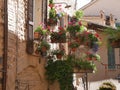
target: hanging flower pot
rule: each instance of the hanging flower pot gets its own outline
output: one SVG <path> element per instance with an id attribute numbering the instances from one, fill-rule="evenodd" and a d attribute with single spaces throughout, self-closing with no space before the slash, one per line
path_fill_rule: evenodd
<path id="1" fill-rule="evenodd" d="M 68 46 L 72 49 L 69 49 L 74 52 L 76 51 L 76 49 L 81 45 L 79 43 L 74 41 L 75 42 L 70 42 Z"/>
<path id="2" fill-rule="evenodd" d="M 63 55 L 59 54 L 56 54 L 57 59 L 61 59 Z"/>
<path id="3" fill-rule="evenodd" d="M 75 52 L 77 48 L 71 48 L 71 51 L 74 52 Z"/>
<path id="4" fill-rule="evenodd" d="M 35 40 L 39 40 L 41 38 L 41 34 L 38 32 L 34 32 L 34 38 Z"/>
<path id="5" fill-rule="evenodd" d="M 65 28 L 59 27 L 59 31 L 57 32 L 52 32 L 51 35 L 51 43 L 66 43 L 66 33 L 64 29 Z"/>
<path id="6" fill-rule="evenodd" d="M 46 52 L 47 51 L 47 47 L 43 46 L 41 49 L 42 52 Z"/>
<path id="7" fill-rule="evenodd" d="M 41 25 L 40 25 L 35 29 L 34 34 L 34 39 L 37 40 L 41 40 L 41 38 L 47 34 L 48 30 L 44 27 Z"/>
<path id="8" fill-rule="evenodd" d="M 58 20 L 55 8 L 52 6 L 49 11 L 49 19 L 47 21 L 47 25 L 49 26 L 53 26 L 57 25 L 57 18 Z"/>
<path id="9" fill-rule="evenodd" d="M 57 18 L 49 18 L 47 22 L 48 27 L 49 26 L 53 26 L 57 25 Z"/>
<path id="10" fill-rule="evenodd" d="M 50 46 L 48 42 L 44 41 L 40 42 L 40 43 L 38 47 L 38 51 L 43 54 L 45 52 L 46 53 L 50 48 Z"/>
<path id="11" fill-rule="evenodd" d="M 65 53 L 64 49 L 58 49 L 56 50 L 55 50 L 52 52 L 54 56 L 55 55 L 57 58 L 58 59 L 62 59 L 62 58 Z"/>

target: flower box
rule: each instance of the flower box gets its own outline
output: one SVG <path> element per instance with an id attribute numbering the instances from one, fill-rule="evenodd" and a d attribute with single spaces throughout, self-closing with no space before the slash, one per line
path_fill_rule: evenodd
<path id="1" fill-rule="evenodd" d="M 56 32 L 52 32 L 51 35 L 51 43 L 66 43 L 66 34 L 64 33 Z"/>

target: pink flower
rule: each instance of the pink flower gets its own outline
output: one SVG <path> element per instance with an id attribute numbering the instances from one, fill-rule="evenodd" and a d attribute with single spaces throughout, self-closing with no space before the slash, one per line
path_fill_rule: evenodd
<path id="1" fill-rule="evenodd" d="M 55 4 L 49 4 L 49 6 L 51 9 L 54 5 Z"/>
<path id="2" fill-rule="evenodd" d="M 68 22 L 69 25 L 72 25 L 72 22 Z"/>
<path id="3" fill-rule="evenodd" d="M 78 23 L 81 27 L 82 25 L 81 21 L 80 20 Z"/>
<path id="4" fill-rule="evenodd" d="M 95 36 L 98 37 L 99 37 L 99 34 L 96 33 Z"/>
<path id="5" fill-rule="evenodd" d="M 64 28 L 62 27 L 58 27 L 59 30 L 64 30 Z"/>

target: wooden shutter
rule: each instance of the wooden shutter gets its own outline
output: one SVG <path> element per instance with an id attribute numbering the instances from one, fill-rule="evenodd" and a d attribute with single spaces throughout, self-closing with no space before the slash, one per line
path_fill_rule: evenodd
<path id="1" fill-rule="evenodd" d="M 42 21 L 46 26 L 47 22 L 47 2 L 49 1 L 45 0 L 42 0 L 42 11 L 41 9 L 42 13 L 42 18 L 41 16 L 42 20 Z"/>
<path id="2" fill-rule="evenodd" d="M 28 14 L 27 12 L 28 16 L 28 21 L 27 24 L 28 22 L 27 28 L 28 26 L 27 30 L 28 28 L 27 33 L 27 52 L 30 54 L 34 53 L 33 52 L 33 8 L 34 0 L 28 0 Z"/>

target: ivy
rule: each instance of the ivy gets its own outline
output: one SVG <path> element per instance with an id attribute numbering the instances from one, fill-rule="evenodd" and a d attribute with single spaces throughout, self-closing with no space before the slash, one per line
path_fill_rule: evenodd
<path id="1" fill-rule="evenodd" d="M 72 63 L 68 60 L 63 60 L 65 61 L 59 60 L 56 61 L 50 60 L 49 59 L 48 64 L 46 67 L 46 72 L 47 78 L 51 84 L 56 80 L 59 82 L 60 86 L 60 90 L 72 90 L 73 86 L 72 82 L 73 84 L 73 70 Z"/>

